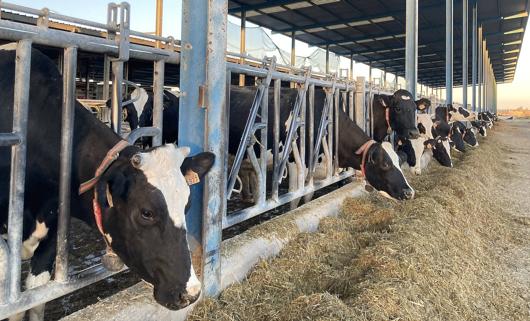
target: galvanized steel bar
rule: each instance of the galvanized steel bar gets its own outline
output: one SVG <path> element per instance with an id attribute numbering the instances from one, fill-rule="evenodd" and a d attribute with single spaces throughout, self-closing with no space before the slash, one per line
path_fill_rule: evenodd
<path id="1" fill-rule="evenodd" d="M 453 0 L 446 0 L 446 104 L 453 104 L 453 93 L 452 95 L 453 87 Z"/>
<path id="2" fill-rule="evenodd" d="M 330 73 L 329 58 L 329 45 L 326 45 L 325 58 L 325 73 L 328 74 Z"/>
<path id="3" fill-rule="evenodd" d="M 227 21 L 227 0 L 208 0 L 208 7 L 206 61 L 206 100 L 208 111 L 208 115 L 206 123 L 206 139 L 205 150 L 217 155 L 223 155 L 228 148 L 226 131 L 223 127 L 223 122 L 226 118 L 225 98 L 226 80 L 226 63 Z M 206 177 L 204 198 L 206 209 L 203 219 L 203 288 L 206 295 L 213 296 L 219 294 L 221 268 L 220 249 L 222 237 L 222 218 L 226 211 L 226 180 L 225 159 L 218 157 L 212 168 Z M 224 122 L 224 126 L 229 125 Z"/>
<path id="4" fill-rule="evenodd" d="M 11 146 L 17 144 L 18 144 L 21 142 L 21 138 L 19 134 L 15 133 L 0 133 L 0 146 Z"/>
<path id="5" fill-rule="evenodd" d="M 163 0 L 156 0 L 156 18 L 155 35 L 159 37 L 163 36 L 162 35 L 163 21 Z M 159 48 L 161 47 L 161 41 L 157 39 L 156 43 L 156 47 Z"/>
<path id="6" fill-rule="evenodd" d="M 280 125 L 280 106 L 281 80 L 275 78 L 274 83 L 273 102 L 274 106 L 273 131 L 273 169 L 277 168 L 279 165 Z M 276 201 L 278 200 L 279 192 L 279 178 L 278 176 L 282 173 L 277 173 L 274 170 L 272 178 L 272 199 Z"/>
<path id="7" fill-rule="evenodd" d="M 164 81 L 165 61 L 161 60 L 154 62 L 153 87 L 153 127 L 160 129 L 159 134 L 153 137 L 153 146 L 158 146 L 162 144 L 163 122 L 163 105 L 164 85 Z"/>
<path id="8" fill-rule="evenodd" d="M 9 266 L 9 249 L 6 243 L 3 238 L 0 238 L 0 271 L 5 272 L 0 274 L 0 307 L 6 303 L 8 299 L 8 273 L 7 273 Z"/>
<path id="9" fill-rule="evenodd" d="M 309 186 L 313 186 L 313 181 L 314 171 L 313 173 L 315 159 L 313 158 L 315 148 L 314 143 L 314 135 L 315 113 L 315 109 L 314 111 L 315 106 L 314 102 L 315 94 L 315 85 L 310 85 L 308 89 L 308 108 L 309 114 L 307 119 L 308 125 L 308 140 L 309 140 L 308 144 L 309 148 L 308 155 L 309 155 L 308 159 L 309 163 L 308 165 L 309 171 L 307 181 Z"/>
<path id="10" fill-rule="evenodd" d="M 365 78 L 360 76 L 361 77 L 357 77 L 356 85 L 355 100 L 355 121 L 358 126 L 366 132 L 365 119 Z"/>
<path id="11" fill-rule="evenodd" d="M 418 0 L 406 0 L 406 39 L 405 62 L 406 85 L 408 90 L 415 99 L 416 97 L 418 54 Z"/>
<path id="12" fill-rule="evenodd" d="M 0 38 L 4 40 L 16 41 L 20 39 L 30 39 L 36 44 L 62 48 L 74 47 L 78 47 L 78 50 L 86 51 L 94 53 L 119 55 L 119 47 L 116 41 L 102 38 L 98 38 L 91 36 L 50 29 L 4 20 L 0 20 Z M 150 61 L 164 59 L 169 63 L 178 64 L 180 60 L 179 53 L 135 44 L 130 44 L 130 57 L 132 58 Z M 117 36 L 118 41 L 121 36 Z"/>
<path id="13" fill-rule="evenodd" d="M 112 63 L 113 80 L 112 85 L 112 94 L 111 117 L 111 127 L 114 132 L 121 136 L 122 112 L 122 97 L 123 99 L 122 90 L 123 68 L 124 61 L 114 60 Z"/>
<path id="14" fill-rule="evenodd" d="M 107 100 L 109 99 L 109 95 L 110 75 L 110 59 L 108 54 L 104 54 L 103 79 L 103 100 Z"/>
<path id="15" fill-rule="evenodd" d="M 483 46 L 482 37 L 482 26 L 479 26 L 478 29 L 477 49 L 478 55 L 477 63 L 478 77 L 478 82 L 477 87 L 478 95 L 477 108 L 478 112 L 482 112 L 482 77 L 483 67 L 482 69 L 483 61 L 483 55 L 482 44 Z"/>
<path id="16" fill-rule="evenodd" d="M 329 110 L 333 108 L 333 94 L 332 94 L 335 90 L 335 88 L 333 85 L 329 92 L 325 92 L 326 97 L 322 109 L 321 117 L 316 138 L 314 145 L 313 151 L 311 155 L 311 165 L 308 171 L 313 175 L 317 163 L 321 145 L 326 138 L 324 137 L 326 134 L 326 130 L 328 130 L 328 135 L 330 134 L 329 130 L 328 125 L 330 121 L 330 114 Z M 328 151 L 325 151 L 325 147 L 323 145 L 322 147 L 328 156 Z M 313 109 L 314 107 L 314 91 L 313 93 Z M 330 165 L 328 159 L 328 166 Z"/>
<path id="17" fill-rule="evenodd" d="M 240 36 L 240 54 L 242 55 L 246 55 L 246 11 L 243 11 L 241 14 Z M 243 73 L 239 75 L 239 86 L 245 86 L 245 73 L 244 75 Z M 239 62 L 244 65 L 245 61 L 244 57 L 241 57 Z"/>
<path id="18" fill-rule="evenodd" d="M 13 132 L 20 134 L 21 140 L 20 144 L 16 145 L 11 148 L 11 164 L 8 217 L 8 223 L 9 269 L 8 273 L 9 295 L 9 302 L 14 302 L 19 298 L 20 294 L 21 262 L 21 248 L 23 228 L 23 221 L 26 163 L 28 113 L 32 44 L 31 40 L 20 40 L 17 45 L 16 51 L 13 118 Z"/>
<path id="19" fill-rule="evenodd" d="M 339 167 L 338 159 L 339 143 L 339 120 L 340 98 L 340 90 L 336 89 L 334 93 L 334 106 L 333 110 L 334 120 L 334 124 L 333 143 L 334 141 L 333 148 L 333 174 L 337 172 Z"/>
<path id="20" fill-rule="evenodd" d="M 468 21 L 469 17 L 468 8 L 468 0 L 463 0 L 462 3 L 462 64 L 462 88 L 463 92 L 462 101 L 464 108 L 468 108 L 467 104 L 468 80 L 468 38 L 469 34 L 468 27 Z"/>
<path id="21" fill-rule="evenodd" d="M 477 107 L 477 58 L 478 50 L 477 35 L 478 31 L 477 20 L 477 1 L 475 0 L 473 1 L 472 18 L 472 111 L 476 113 Z"/>
<path id="22" fill-rule="evenodd" d="M 55 271 L 55 281 L 63 283 L 68 281 L 68 261 L 70 214 L 72 159 L 72 148 L 74 132 L 75 98 L 77 59 L 77 48 L 71 47 L 64 50 L 63 87 L 63 100 L 61 124 L 60 176 L 59 189 L 59 207 L 57 233 L 57 249 Z"/>

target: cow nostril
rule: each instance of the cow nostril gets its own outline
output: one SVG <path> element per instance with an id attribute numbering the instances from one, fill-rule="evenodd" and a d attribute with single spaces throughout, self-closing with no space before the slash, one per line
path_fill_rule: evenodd
<path id="1" fill-rule="evenodd" d="M 414 190 L 410 189 L 406 189 L 404 192 L 406 200 L 407 199 L 412 199 L 414 196 Z"/>

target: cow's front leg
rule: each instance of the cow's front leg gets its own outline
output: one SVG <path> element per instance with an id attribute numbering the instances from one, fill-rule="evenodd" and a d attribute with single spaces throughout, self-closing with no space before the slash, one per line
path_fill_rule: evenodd
<path id="1" fill-rule="evenodd" d="M 26 279 L 26 290 L 32 289 L 43 285 L 49 282 L 53 269 L 56 253 L 56 231 L 54 231 L 44 240 L 43 240 L 37 249 L 31 261 L 31 269 Z M 44 315 L 45 303 L 29 310 L 29 321 L 40 321 L 44 320 Z"/>

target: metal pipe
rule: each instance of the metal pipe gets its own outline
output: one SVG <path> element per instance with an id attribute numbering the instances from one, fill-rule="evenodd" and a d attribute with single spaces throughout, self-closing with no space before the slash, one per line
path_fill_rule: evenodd
<path id="1" fill-rule="evenodd" d="M 159 37 L 163 36 L 162 35 L 163 21 L 163 0 L 156 0 L 156 22 L 155 35 Z M 157 39 L 156 44 L 156 48 L 160 48 L 161 46 L 161 41 Z"/>
<path id="2" fill-rule="evenodd" d="M 242 55 L 246 55 L 246 11 L 243 11 L 241 14 L 240 38 L 240 54 Z M 245 86 L 245 73 L 244 75 L 243 73 L 239 75 L 239 86 Z M 245 63 L 245 59 L 241 56 L 239 63 L 244 64 Z"/>
<path id="3" fill-rule="evenodd" d="M 104 54 L 104 61 L 103 80 L 103 100 L 108 100 L 109 98 L 109 93 L 110 73 L 110 60 L 108 54 Z"/>
<path id="4" fill-rule="evenodd" d="M 206 140 L 205 149 L 216 155 L 226 154 L 228 138 L 223 126 L 219 126 L 226 117 L 225 99 L 226 79 L 226 59 L 225 55 L 227 38 L 227 4 L 225 0 L 204 0 L 208 5 L 206 61 L 206 86 L 207 90 L 206 99 L 208 110 L 208 115 L 206 123 Z M 205 192 L 202 199 L 206 205 L 206 210 L 204 214 L 203 223 L 203 288 L 206 295 L 215 295 L 219 294 L 221 265 L 220 248 L 222 237 L 222 219 L 226 212 L 226 180 L 225 159 L 219 157 L 206 177 L 205 184 Z M 198 13 L 204 15 L 203 11 Z"/>
<path id="5" fill-rule="evenodd" d="M 14 302 L 19 298 L 20 294 L 21 262 L 21 248 L 23 228 L 23 221 L 26 163 L 28 112 L 30 80 L 31 59 L 32 41 L 25 39 L 18 42 L 16 50 L 14 95 L 13 104 L 13 132 L 20 134 L 21 139 L 21 143 L 11 147 L 11 164 L 8 217 L 8 244 L 10 252 L 8 284 L 9 284 L 9 301 Z"/>
<path id="6" fill-rule="evenodd" d="M 153 126 L 159 129 L 160 133 L 153 137 L 153 146 L 158 146 L 163 143 L 162 139 L 163 127 L 163 105 L 164 85 L 165 63 L 163 60 L 154 62 L 153 87 Z"/>
<path id="7" fill-rule="evenodd" d="M 453 87 L 453 0 L 446 0 L 446 104 L 453 104 L 453 97 L 452 93 Z"/>
<path id="8" fill-rule="evenodd" d="M 418 54 L 418 0 L 406 0 L 406 40 L 405 63 L 406 85 L 407 89 L 412 95 L 416 99 Z"/>
<path id="9" fill-rule="evenodd" d="M 9 265 L 9 249 L 6 243 L 3 238 L 0 238 L 0 271 L 4 271 L 0 275 L 0 306 L 5 305 L 8 299 L 8 282 L 7 284 L 8 277 L 8 273 L 7 273 Z"/>
<path id="10" fill-rule="evenodd" d="M 482 26 L 479 26 L 478 30 L 477 49 L 478 57 L 477 61 L 478 87 L 477 89 L 478 93 L 478 97 L 477 106 L 478 112 L 482 112 L 482 75 L 483 55 L 482 44 L 483 46 L 482 37 Z"/>
<path id="11" fill-rule="evenodd" d="M 87 63 L 85 70 L 85 99 L 90 99 L 89 93 L 90 89 L 89 78 L 89 64 Z"/>
<path id="12" fill-rule="evenodd" d="M 329 61 L 329 45 L 326 45 L 325 62 L 325 73 L 328 74 L 329 74 L 330 70 Z"/>
<path id="13" fill-rule="evenodd" d="M 0 147 L 6 146 L 10 146 L 15 145 L 20 143 L 21 141 L 20 135 L 16 133 L 0 133 Z"/>
<path id="14" fill-rule="evenodd" d="M 355 63 L 353 59 L 354 55 L 355 54 L 351 54 L 350 59 L 350 64 L 349 75 L 349 79 L 351 82 L 354 78 L 353 77 L 354 63 Z"/>
<path id="15" fill-rule="evenodd" d="M 467 108 L 468 76 L 468 38 L 469 34 L 468 27 L 468 20 L 469 16 L 468 9 L 468 0 L 463 0 L 462 3 L 463 16 L 462 21 L 462 58 L 462 86 L 463 94 L 462 99 L 463 107 Z"/>
<path id="16" fill-rule="evenodd" d="M 273 133 L 273 168 L 278 168 L 279 164 L 280 125 L 280 107 L 281 79 L 274 79 L 274 87 L 273 98 L 274 104 Z M 279 179 L 273 175 L 272 184 L 272 200 L 278 200 L 279 183 Z"/>
<path id="17" fill-rule="evenodd" d="M 122 112 L 122 85 L 123 71 L 123 67 L 124 61 L 114 60 L 112 63 L 113 78 L 112 89 L 112 96 L 111 119 L 111 127 L 114 132 L 121 136 Z"/>
<path id="18" fill-rule="evenodd" d="M 358 126 L 366 132 L 365 119 L 365 94 L 366 86 L 364 77 L 359 76 L 356 81 L 355 100 L 355 121 Z"/>
<path id="19" fill-rule="evenodd" d="M 314 108 L 315 86 L 310 84 L 308 91 L 309 106 L 308 107 L 309 114 L 308 119 L 308 125 L 309 151 L 308 150 L 309 157 L 309 161 L 308 168 L 310 169 L 308 175 L 308 185 L 311 186 L 313 185 L 313 178 L 314 174 L 312 170 L 314 168 L 314 164 L 315 160 L 313 158 L 315 148 L 314 143 L 314 129 L 315 119 Z"/>
<path id="20" fill-rule="evenodd" d="M 477 67 L 477 50 L 478 52 L 477 35 L 478 30 L 477 21 L 477 1 L 475 0 L 473 3 L 473 7 L 472 12 L 473 10 L 472 27 L 472 111 L 476 113 L 477 107 Z"/>
<path id="21" fill-rule="evenodd" d="M 68 259 L 70 215 L 70 201 L 72 162 L 72 149 L 74 130 L 75 101 L 75 83 L 77 64 L 77 48 L 71 47 L 64 50 L 63 89 L 63 109 L 61 121 L 61 140 L 60 163 L 59 202 L 59 207 L 57 237 L 57 247 L 55 273 L 55 281 L 63 283 L 68 281 Z"/>
<path id="22" fill-rule="evenodd" d="M 91 36 L 51 29 L 44 28 L 5 20 L 0 20 L 0 38 L 4 40 L 15 41 L 22 39 L 32 40 L 33 43 L 47 46 L 63 48 L 74 47 L 78 47 L 79 50 L 103 54 L 107 53 L 115 56 L 119 54 L 119 47 L 116 41 L 103 38 L 98 38 Z M 154 61 L 164 59 L 169 63 L 176 64 L 180 63 L 180 53 L 140 45 L 130 44 L 130 57 L 132 58 L 150 61 Z M 120 40 L 119 35 L 115 39 Z"/>

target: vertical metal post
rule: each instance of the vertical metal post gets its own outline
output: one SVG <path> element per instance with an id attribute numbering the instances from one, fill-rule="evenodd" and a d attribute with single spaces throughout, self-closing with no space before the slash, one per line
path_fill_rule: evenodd
<path id="1" fill-rule="evenodd" d="M 21 142 L 17 145 L 12 146 L 11 151 L 11 167 L 8 218 L 8 243 L 10 255 L 8 276 L 9 292 L 9 301 L 13 302 L 19 298 L 20 294 L 21 262 L 21 250 L 23 223 L 24 197 L 27 139 L 28 112 L 31 60 L 31 47 L 32 45 L 30 40 L 20 40 L 17 45 L 16 51 L 15 74 L 13 117 L 13 132 L 20 134 Z"/>
<path id="2" fill-rule="evenodd" d="M 153 88 L 153 126 L 160 129 L 160 133 L 153 137 L 153 146 L 158 146 L 162 144 L 163 118 L 163 96 L 164 84 L 165 60 L 154 61 Z"/>
<path id="3" fill-rule="evenodd" d="M 109 57 L 106 53 L 104 56 L 104 61 L 103 80 L 103 100 L 108 100 L 109 98 L 109 92 L 110 72 L 110 61 Z"/>
<path id="4" fill-rule="evenodd" d="M 329 66 L 329 45 L 326 45 L 325 63 L 325 73 L 328 74 L 329 74 L 330 71 Z"/>
<path id="5" fill-rule="evenodd" d="M 446 0 L 446 104 L 453 104 L 453 97 L 452 93 L 453 87 L 453 0 Z"/>
<path id="6" fill-rule="evenodd" d="M 122 84 L 124 61 L 114 60 L 112 63 L 113 80 L 112 87 L 112 99 L 111 122 L 111 127 L 114 132 L 121 136 L 122 110 Z"/>
<path id="7" fill-rule="evenodd" d="M 350 81 L 354 79 L 353 74 L 354 66 L 354 62 L 353 58 L 354 56 L 355 55 L 351 54 L 350 59 L 350 64 L 349 75 L 349 79 Z"/>
<path id="8" fill-rule="evenodd" d="M 245 56 L 246 52 L 246 11 L 243 11 L 241 14 L 240 36 L 240 54 Z M 244 85 L 245 87 L 245 74 L 240 74 L 239 77 L 239 86 L 243 87 Z M 240 59 L 240 64 L 244 64 L 245 60 L 242 56 Z"/>
<path id="9" fill-rule="evenodd" d="M 90 89 L 89 78 L 89 64 L 87 60 L 87 63 L 85 71 L 85 99 L 90 99 L 89 93 Z"/>
<path id="10" fill-rule="evenodd" d="M 395 74 L 394 83 L 394 91 L 398 90 L 398 76 L 399 75 Z"/>
<path id="11" fill-rule="evenodd" d="M 406 40 L 405 63 L 405 67 L 406 87 L 415 99 L 416 97 L 418 55 L 418 0 L 406 0 Z"/>
<path id="12" fill-rule="evenodd" d="M 369 70 L 368 83 L 371 89 L 372 79 L 372 65 L 370 61 L 368 65 L 369 66 Z"/>
<path id="13" fill-rule="evenodd" d="M 477 36 L 478 29 L 477 22 L 478 24 L 477 17 L 477 1 L 475 0 L 473 3 L 473 7 L 472 30 L 472 111 L 475 112 L 477 108 L 477 92 L 476 94 L 477 88 L 477 53 L 478 49 Z"/>
<path id="14" fill-rule="evenodd" d="M 478 95 L 477 109 L 479 113 L 480 112 L 482 111 L 482 73 L 483 69 L 482 68 L 483 62 L 482 37 L 482 26 L 479 26 L 478 31 L 478 37 L 477 41 L 478 55 L 477 63 L 478 77 L 478 89 L 477 87 Z"/>
<path id="15" fill-rule="evenodd" d="M 365 78 L 361 76 L 357 77 L 355 95 L 355 121 L 358 126 L 366 132 L 365 119 Z"/>
<path id="16" fill-rule="evenodd" d="M 383 88 L 386 88 L 386 84 L 387 74 L 386 67 L 383 71 Z"/>
<path id="17" fill-rule="evenodd" d="M 163 16 L 163 0 L 156 0 L 156 24 L 155 35 L 156 35 L 160 37 L 162 36 Z M 157 48 L 161 48 L 161 43 L 158 39 L 156 42 L 156 46 Z"/>
<path id="18" fill-rule="evenodd" d="M 308 175 L 308 185 L 313 187 L 313 171 L 310 170 L 314 168 L 313 160 L 314 161 L 313 157 L 314 151 L 314 125 L 315 123 L 314 108 L 315 84 L 311 84 L 308 89 L 308 109 L 309 113 L 308 120 L 308 140 L 309 152 L 308 150 L 309 155 L 308 159 L 309 161 L 308 168 L 310 169 Z"/>
<path id="19" fill-rule="evenodd" d="M 462 99 L 463 107 L 467 109 L 468 78 L 468 38 L 469 34 L 468 29 L 468 20 L 469 16 L 468 9 L 468 0 L 463 0 L 462 3 L 462 29 L 462 61 L 462 86 L 463 94 Z"/>
<path id="20" fill-rule="evenodd" d="M 203 290 L 206 295 L 213 296 L 219 292 L 220 280 L 220 249 L 222 226 L 222 218 L 226 210 L 226 162 L 227 158 L 226 147 L 227 142 L 225 97 L 226 91 L 226 67 L 225 56 L 226 50 L 227 2 L 223 0 L 184 0 L 182 6 L 182 41 L 180 75 L 181 90 L 185 94 L 180 98 L 179 117 L 179 146 L 190 146 L 192 154 L 205 150 L 216 154 L 216 160 L 204 183 L 204 193 L 202 184 L 191 187 L 192 194 L 190 202 L 192 205 L 186 217 L 189 235 L 190 247 L 195 249 L 195 253 L 202 251 L 202 265 Z M 205 106 L 199 106 L 199 93 L 205 93 Z M 198 241 L 202 246 L 197 250 Z"/>
<path id="21" fill-rule="evenodd" d="M 291 35 L 291 44 L 290 61 L 290 65 L 294 67 L 295 65 L 296 67 L 296 45 L 295 32 L 292 32 Z M 290 84 L 290 88 L 296 88 L 296 84 L 295 82 L 291 82 Z"/>
<path id="22" fill-rule="evenodd" d="M 64 282 L 68 281 L 68 247 L 70 219 L 70 201 L 72 161 L 72 146 L 74 131 L 74 125 L 75 103 L 76 99 L 75 92 L 75 82 L 77 63 L 77 47 L 70 47 L 64 50 L 63 91 L 63 110 L 61 124 L 60 178 L 59 191 L 59 209 L 57 239 L 57 250 L 55 272 L 55 280 L 58 282 Z"/>

